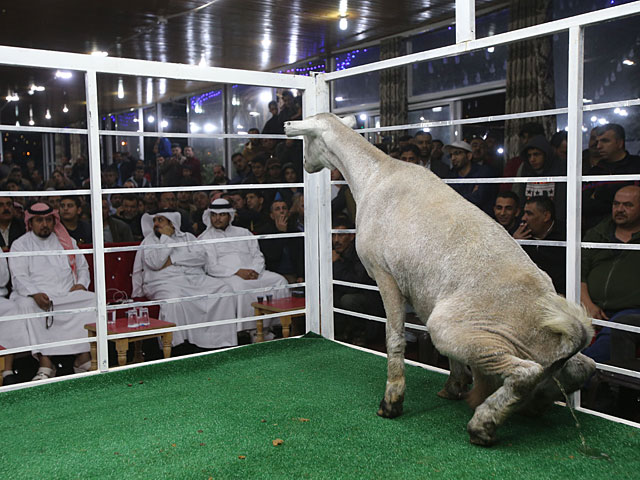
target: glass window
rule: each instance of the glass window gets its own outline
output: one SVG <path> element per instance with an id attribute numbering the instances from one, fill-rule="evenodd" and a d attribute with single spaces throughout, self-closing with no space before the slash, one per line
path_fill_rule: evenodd
<path id="1" fill-rule="evenodd" d="M 215 89 L 190 97 L 188 102 L 189 118 L 189 133 L 223 133 L 224 124 L 223 89 Z M 189 142 L 193 149 L 196 157 L 200 160 L 203 165 L 203 179 L 204 183 L 208 183 L 206 177 L 208 172 L 207 165 L 216 163 L 224 164 L 224 141 L 221 139 L 214 139 L 192 138 Z"/>
<path id="2" fill-rule="evenodd" d="M 229 105 L 230 118 L 229 133 L 239 133 L 248 132 L 249 129 L 256 128 L 262 132 L 265 123 L 271 116 L 268 109 L 269 102 L 273 100 L 277 100 L 275 89 L 271 88 L 240 85 L 233 85 L 230 90 L 231 94 Z"/>
<path id="3" fill-rule="evenodd" d="M 417 63 L 411 66 L 412 84 L 411 95 L 415 96 L 459 89 L 496 81 L 500 81 L 506 78 L 508 48 L 504 46 L 497 46 L 481 51 L 470 52 L 467 54 Z M 455 43 L 455 30 L 451 27 L 448 27 L 418 35 L 411 39 L 413 52 L 425 51 L 450 45 Z M 508 10 L 502 10 L 495 13 L 481 17 L 477 20 L 477 34 L 478 38 L 489 36 L 505 31 L 508 23 Z"/>
<path id="4" fill-rule="evenodd" d="M 408 114 L 409 123 L 429 122 L 450 120 L 450 105 L 443 105 L 441 106 L 436 106 L 410 111 Z M 440 140 L 445 144 L 451 143 L 452 139 L 452 129 L 449 125 L 445 127 L 425 128 L 424 130 L 432 134 L 432 138 Z M 408 131 L 409 135 L 413 136 L 421 129 L 413 129 Z"/>
<path id="5" fill-rule="evenodd" d="M 338 109 L 346 107 L 352 107 L 379 102 L 379 89 L 380 75 L 378 71 L 352 77 L 338 80 L 332 83 L 334 109 Z M 359 49 L 336 55 L 334 58 L 336 71 L 342 70 L 379 61 L 380 51 L 379 45 L 367 48 Z"/>

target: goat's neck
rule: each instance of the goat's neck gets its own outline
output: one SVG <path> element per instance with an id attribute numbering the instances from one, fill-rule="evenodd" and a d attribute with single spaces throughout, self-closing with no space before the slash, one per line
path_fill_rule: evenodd
<path id="1" fill-rule="evenodd" d="M 333 151 L 338 159 L 334 159 L 335 166 L 341 172 L 348 184 L 357 204 L 366 190 L 369 183 L 377 181 L 376 178 L 382 163 L 386 161 L 386 155 L 360 136 L 356 137 L 350 137 L 349 141 L 345 142 L 337 136 L 332 135 L 333 138 L 327 138 L 327 145 L 331 145 Z"/>

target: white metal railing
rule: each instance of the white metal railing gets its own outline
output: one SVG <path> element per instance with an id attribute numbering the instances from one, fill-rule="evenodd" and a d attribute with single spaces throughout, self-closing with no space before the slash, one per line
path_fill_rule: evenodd
<path id="1" fill-rule="evenodd" d="M 48 129 L 41 127 L 26 127 L 0 126 L 0 130 L 84 134 L 88 136 L 94 247 L 96 293 L 98 364 L 101 371 L 107 370 L 107 339 L 120 337 L 106 335 L 106 312 L 114 308 L 106 306 L 104 283 L 104 253 L 128 249 L 105 249 L 102 240 L 101 194 L 106 193 L 138 193 L 152 191 L 148 189 L 130 189 L 126 191 L 101 188 L 99 140 L 101 136 L 157 136 L 161 133 L 104 131 L 98 128 L 97 84 L 96 75 L 100 73 L 223 83 L 239 83 L 272 87 L 293 88 L 304 91 L 304 112 L 306 116 L 330 110 L 330 82 L 340 79 L 429 60 L 453 56 L 477 50 L 563 32 L 569 32 L 569 49 L 567 57 L 569 72 L 567 107 L 548 110 L 396 126 L 360 130 L 359 133 L 456 125 L 563 114 L 568 114 L 568 158 L 578 159 L 581 151 L 581 131 L 583 112 L 625 106 L 640 105 L 640 98 L 585 106 L 582 99 L 585 26 L 639 14 L 640 1 L 475 40 L 474 0 L 456 0 L 457 44 L 334 72 L 319 74 L 311 78 L 269 73 L 115 58 L 104 58 L 58 52 L 39 51 L 9 47 L 0 47 L 0 63 L 24 67 L 57 68 L 84 71 L 87 94 L 87 129 Z M 314 175 L 304 174 L 305 202 L 305 233 L 306 301 L 307 329 L 333 338 L 333 311 L 359 316 L 363 314 L 333 308 L 332 286 L 345 283 L 332 280 L 330 192 L 331 184 L 328 171 Z M 581 181 L 610 180 L 615 177 L 582 177 L 581 162 L 569 162 L 567 176 L 489 179 L 453 180 L 447 183 L 522 183 L 528 180 L 567 182 L 567 211 L 573 215 L 569 217 L 566 242 L 560 242 L 567 248 L 567 298 L 579 302 L 580 247 L 597 248 L 613 248 L 606 244 L 581 244 L 580 233 L 581 204 L 580 191 Z M 236 134 L 190 134 L 162 132 L 163 136 L 181 138 L 245 138 L 251 136 Z M 203 186 L 199 187 L 182 187 L 184 191 L 250 188 L 247 186 Z M 182 189 L 159 187 L 153 191 L 178 191 Z M 615 176 L 616 181 L 639 178 L 632 176 Z M 32 196 L 17 192 L 5 192 L 12 196 Z M 87 195 L 87 190 L 76 190 L 72 194 Z M 370 320 L 385 321 L 379 317 L 366 316 Z M 59 191 L 44 193 L 42 195 L 58 195 Z M 282 138 L 265 134 L 264 138 Z M 545 242 L 528 241 L 534 245 Z M 362 284 L 360 288 L 375 289 Z"/>
<path id="2" fill-rule="evenodd" d="M 96 306 L 65 311 L 65 313 L 96 311 L 97 336 L 92 339 L 76 339 L 52 343 L 45 346 L 61 346 L 89 342 L 97 342 L 99 371 L 108 371 L 107 340 L 122 338 L 124 335 L 106 335 L 106 312 L 126 307 L 106 305 L 104 253 L 139 250 L 150 246 L 104 248 L 101 209 L 102 194 L 110 194 L 248 189 L 268 189 L 304 187 L 306 191 L 317 189 L 317 180 L 305 174 L 303 183 L 287 184 L 251 185 L 247 184 L 223 186 L 209 185 L 186 187 L 163 187 L 132 189 L 102 189 L 100 174 L 100 136 L 119 136 L 156 137 L 160 135 L 171 138 L 242 139 L 254 137 L 284 139 L 284 135 L 200 134 L 161 132 L 127 132 L 100 130 L 97 121 L 99 117 L 98 104 L 97 74 L 101 73 L 224 83 L 234 83 L 294 89 L 305 91 L 314 85 L 309 77 L 174 64 L 115 58 L 98 58 L 84 55 L 0 46 L 0 64 L 16 66 L 72 70 L 84 72 L 87 103 L 87 129 L 36 127 L 0 125 L 0 131 L 87 135 L 89 150 L 90 188 L 67 191 L 23 192 L 2 192 L 3 196 L 30 197 L 69 195 L 89 195 L 91 200 L 93 248 L 68 251 L 16 252 L 0 253 L 0 257 L 10 257 L 45 255 L 93 254 Z M 296 283 L 281 288 L 306 286 L 306 308 L 293 313 L 306 313 L 309 329 L 319 332 L 318 294 L 305 283 Z M 215 294 L 185 298 L 129 303 L 126 308 L 139 305 L 160 305 L 183 301 L 193 301 L 204 298 L 215 298 L 275 290 L 280 287 L 271 287 L 224 294 Z M 304 237 L 305 249 L 314 257 L 313 251 L 317 246 L 317 241 L 302 233 L 261 235 L 248 238 L 254 240 L 299 237 Z M 241 323 L 252 321 L 259 317 L 237 318 L 170 328 L 161 331 L 175 331 L 199 328 L 212 324 Z M 318 286 L 317 263 L 307 257 L 306 264 L 308 276 L 316 279 L 313 286 Z M 7 316 L 0 319 L 6 321 L 48 316 L 47 311 L 36 314 Z M 202 244 L 247 240 L 247 238 L 232 239 L 198 240 L 193 243 Z M 0 355 L 32 350 L 33 346 L 4 350 Z M 314 197 L 310 196 L 306 202 L 308 209 L 313 210 Z M 275 318 L 279 314 L 269 314 L 259 318 Z M 305 223 L 313 224 L 315 220 L 309 217 Z M 145 335 L 140 332 L 124 336 Z M 174 243 L 170 248 L 182 246 Z"/>

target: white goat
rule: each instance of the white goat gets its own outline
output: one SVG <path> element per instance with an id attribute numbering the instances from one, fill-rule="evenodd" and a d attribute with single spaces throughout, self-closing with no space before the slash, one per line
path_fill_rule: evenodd
<path id="1" fill-rule="evenodd" d="M 560 394 L 552 376 L 559 380 L 568 393 L 577 390 L 596 368 L 594 362 L 578 352 L 587 345 L 593 333 L 590 322 L 582 308 L 557 295 L 549 277 L 537 267 L 504 228 L 458 194 L 427 169 L 393 159 L 370 144 L 351 128 L 353 119 L 342 121 L 334 115 L 323 113 L 303 120 L 285 123 L 287 136 L 305 136 L 305 169 L 312 174 L 326 168 L 338 168 L 348 182 L 357 204 L 356 247 L 363 264 L 379 286 L 387 315 L 386 338 L 388 358 L 388 376 L 386 389 L 378 414 L 390 418 L 401 415 L 405 389 L 404 364 L 404 331 L 405 301 L 409 301 L 421 319 L 425 320 L 435 347 L 450 359 L 451 373 L 439 395 L 451 399 L 467 397 L 475 412 L 467 427 L 472 444 L 489 445 L 495 442 L 495 430 L 515 409 L 530 414 L 542 413 Z M 466 392 L 471 379 L 464 365 L 471 367 L 474 389 Z"/>

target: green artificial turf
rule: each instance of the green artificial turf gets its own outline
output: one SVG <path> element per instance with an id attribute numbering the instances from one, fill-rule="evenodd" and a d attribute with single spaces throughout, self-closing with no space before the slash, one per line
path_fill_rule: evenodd
<path id="1" fill-rule="evenodd" d="M 515 416 L 498 430 L 500 442 L 490 449 L 470 445 L 465 427 L 472 413 L 465 403 L 444 400 L 436 396 L 446 377 L 408 365 L 404 415 L 391 421 L 375 415 L 385 385 L 386 359 L 314 336 L 252 345 L 234 350 L 0 394 L 2 444 L 0 456 L 0 478 L 77 479 L 112 478 L 259 479 L 263 478 L 390 479 L 438 478 L 457 479 L 602 479 L 640 477 L 640 430 L 578 413 L 587 444 L 609 454 L 611 461 L 589 459 L 579 453 L 580 439 L 569 411 L 558 406 L 539 420 Z"/>

